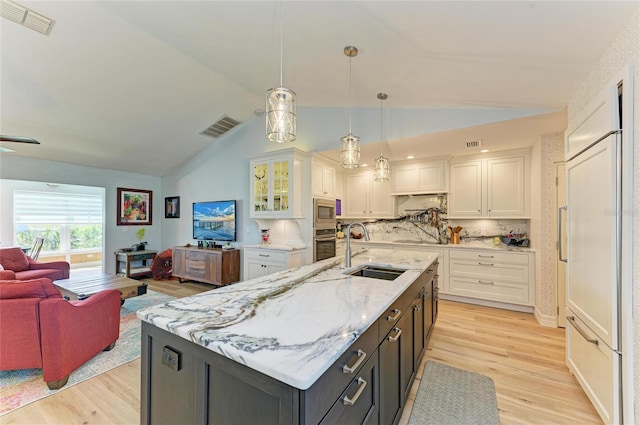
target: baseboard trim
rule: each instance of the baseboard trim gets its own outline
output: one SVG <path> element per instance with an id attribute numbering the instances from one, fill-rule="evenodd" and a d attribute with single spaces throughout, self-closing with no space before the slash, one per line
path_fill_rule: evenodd
<path id="1" fill-rule="evenodd" d="M 541 326 L 550 327 L 558 327 L 557 316 L 543 315 L 537 307 L 534 308 L 534 316 L 538 322 Z"/>

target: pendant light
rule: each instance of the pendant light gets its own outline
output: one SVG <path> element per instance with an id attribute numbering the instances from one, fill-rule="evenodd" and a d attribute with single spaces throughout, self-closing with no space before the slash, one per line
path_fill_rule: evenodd
<path id="1" fill-rule="evenodd" d="M 388 98 L 387 94 L 383 93 L 378 93 L 376 98 L 380 99 L 380 132 L 381 136 L 380 147 L 380 157 L 375 160 L 375 167 L 374 171 L 375 175 L 374 180 L 377 182 L 382 182 L 389 181 L 390 177 L 390 171 L 389 162 L 387 158 L 383 157 L 382 153 L 383 141 L 383 111 L 382 102 Z"/>
<path id="2" fill-rule="evenodd" d="M 345 136 L 341 138 L 341 149 L 340 154 L 342 167 L 349 169 L 357 168 L 359 165 L 360 154 L 359 137 L 352 135 L 351 130 L 351 61 L 353 57 L 357 56 L 358 52 L 357 48 L 353 46 L 348 46 L 344 48 L 344 53 L 349 59 L 349 133 Z"/>
<path id="3" fill-rule="evenodd" d="M 280 9 L 280 86 L 266 91 L 266 136 L 268 140 L 279 143 L 292 142 L 296 140 L 296 95 L 294 91 L 288 89 L 283 86 L 283 36 L 282 9 Z"/>

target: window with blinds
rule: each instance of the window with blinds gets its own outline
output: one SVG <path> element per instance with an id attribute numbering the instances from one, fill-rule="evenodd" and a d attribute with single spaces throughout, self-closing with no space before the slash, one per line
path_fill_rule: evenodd
<path id="1" fill-rule="evenodd" d="M 103 231 L 103 200 L 101 195 L 90 194 L 28 191 L 27 190 L 14 190 L 14 218 L 15 240 L 19 246 L 31 246 L 36 237 L 44 237 L 43 252 L 65 252 L 98 248 L 102 247 Z"/>

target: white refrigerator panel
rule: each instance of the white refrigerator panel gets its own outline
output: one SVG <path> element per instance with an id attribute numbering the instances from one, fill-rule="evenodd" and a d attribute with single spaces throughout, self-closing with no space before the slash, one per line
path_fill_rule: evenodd
<path id="1" fill-rule="evenodd" d="M 608 347 L 592 332 L 588 329 L 584 323 L 569 310 L 568 315 L 568 324 L 566 329 L 567 337 L 567 363 L 569 368 L 581 385 L 594 406 L 606 424 L 620 424 L 620 393 L 619 389 L 620 383 L 620 355 Z"/>
<path id="2" fill-rule="evenodd" d="M 617 172 L 618 168 L 617 135 L 613 134 L 573 159 L 567 165 L 567 190 L 568 206 L 567 235 L 568 243 L 567 290 L 567 307 L 587 325 L 606 345 L 615 350 L 619 350 L 618 331 L 618 229 L 619 193 Z"/>

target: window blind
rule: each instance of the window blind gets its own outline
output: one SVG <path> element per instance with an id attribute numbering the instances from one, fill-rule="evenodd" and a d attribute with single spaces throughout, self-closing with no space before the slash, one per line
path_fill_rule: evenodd
<path id="1" fill-rule="evenodd" d="M 67 193 L 14 190 L 14 223 L 19 224 L 98 224 L 102 223 L 103 200 L 101 195 Z"/>

